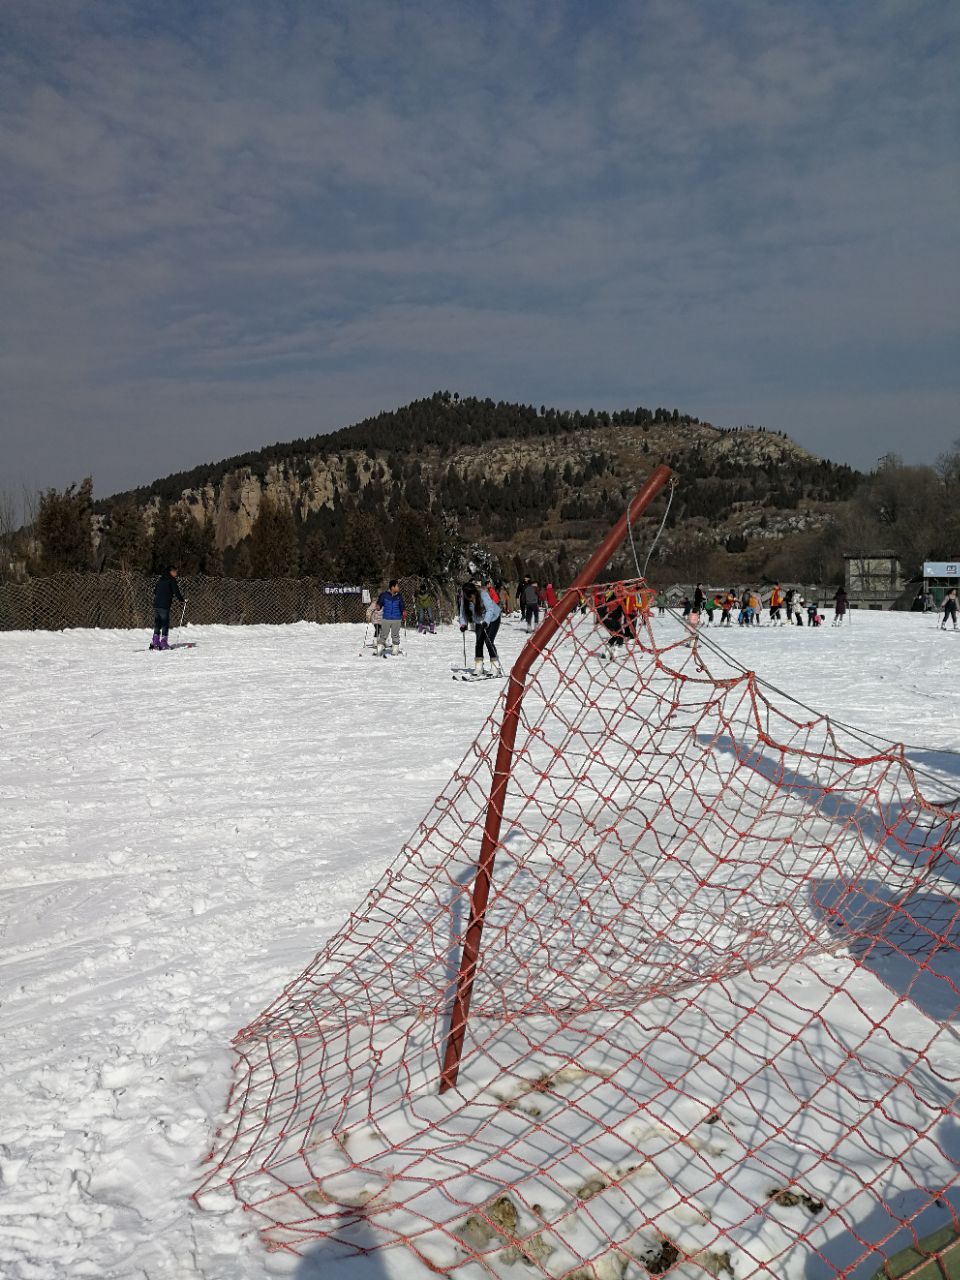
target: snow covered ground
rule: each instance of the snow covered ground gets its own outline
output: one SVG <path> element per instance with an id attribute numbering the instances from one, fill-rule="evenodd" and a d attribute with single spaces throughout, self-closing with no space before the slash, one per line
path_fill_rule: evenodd
<path id="1" fill-rule="evenodd" d="M 374 883 L 439 793 L 504 686 L 494 681 L 465 685 L 450 680 L 463 655 L 459 630 L 408 638 L 406 655 L 381 662 L 361 653 L 363 626 L 188 627 L 195 648 L 148 654 L 146 634 L 126 632 L 0 633 L 0 1276 L 7 1280 L 56 1278 L 251 1280 L 287 1266 L 264 1252 L 249 1217 L 236 1208 L 200 1213 L 190 1200 L 231 1080 L 230 1041 L 303 969 Z M 960 792 L 959 635 L 940 633 L 930 616 L 856 613 L 849 627 L 712 630 L 732 655 L 805 704 L 878 734 L 913 744 L 911 759 L 936 776 L 942 796 Z M 298 1269 L 297 1278 L 343 1275 L 352 1280 L 420 1275 L 409 1256 L 392 1251 L 324 1267 L 322 1251 Z M 501 630 L 501 655 L 512 661 L 525 639 L 519 625 Z M 678 634 L 675 620 L 656 622 L 665 640 Z"/>

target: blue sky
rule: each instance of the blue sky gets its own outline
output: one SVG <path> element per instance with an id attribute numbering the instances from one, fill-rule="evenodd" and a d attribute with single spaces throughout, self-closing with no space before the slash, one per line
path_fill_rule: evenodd
<path id="1" fill-rule="evenodd" d="M 32 0 L 0 7 L 0 271 L 0 488 L 61 486 L 92 471 L 98 495 L 263 444 L 336 428 L 439 389 L 567 407 L 675 406 L 721 425 L 765 424 L 832 458 L 868 468 L 887 451 L 928 462 L 960 436 L 960 6 L 953 0 L 700 0 L 508 0 L 351 0 L 347 3 Z"/>

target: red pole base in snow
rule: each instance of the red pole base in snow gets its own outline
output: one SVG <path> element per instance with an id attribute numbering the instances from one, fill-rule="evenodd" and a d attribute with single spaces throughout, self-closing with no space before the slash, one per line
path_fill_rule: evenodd
<path id="1" fill-rule="evenodd" d="M 473 891 L 469 924 L 465 935 L 447 1038 L 439 1090 L 441 1094 L 456 1085 L 462 1052 L 486 909 L 492 882 L 493 869 L 502 821 L 504 802 L 512 765 L 512 759 L 526 679 L 535 658 L 541 654 L 579 601 L 578 589 L 595 584 L 601 571 L 625 539 L 629 527 L 671 479 L 673 473 L 665 466 L 658 466 L 569 588 L 530 638 L 512 668 L 510 678 Z"/>

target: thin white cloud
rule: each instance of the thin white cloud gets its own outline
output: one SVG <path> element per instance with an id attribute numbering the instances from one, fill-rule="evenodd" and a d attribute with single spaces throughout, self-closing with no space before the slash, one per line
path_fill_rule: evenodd
<path id="1" fill-rule="evenodd" d="M 163 412 L 191 423 L 165 470 L 256 444 L 254 413 L 271 409 L 262 438 L 302 434 L 312 393 L 324 427 L 342 425 L 393 395 L 422 394 L 459 377 L 461 390 L 613 405 L 617 394 L 729 420 L 759 387 L 773 420 L 779 403 L 802 438 L 814 438 L 797 404 L 848 404 L 859 394 L 883 420 L 883 385 L 890 385 L 889 431 L 898 430 L 901 387 L 940 406 L 909 445 L 935 455 L 957 429 L 943 423 L 942 399 L 958 392 L 948 361 L 929 354 L 957 347 L 957 88 L 958 8 L 929 1 L 910 8 L 865 0 L 842 6 L 763 0 L 721 9 L 688 1 L 565 3 L 295 5 L 238 0 L 187 12 L 171 5 L 150 26 L 133 0 L 94 7 L 36 1 L 0 17 L 0 161 L 8 178 L 0 197 L 0 257 L 10 305 L 0 310 L 0 393 L 6 453 L 32 474 L 41 447 L 51 482 L 64 483 L 84 455 L 104 486 L 152 477 L 157 449 L 126 429 L 132 408 L 156 430 Z M 827 436 L 833 453 L 866 460 L 870 451 L 842 429 Z M 74 439 L 71 457 L 54 466 L 59 442 Z"/>

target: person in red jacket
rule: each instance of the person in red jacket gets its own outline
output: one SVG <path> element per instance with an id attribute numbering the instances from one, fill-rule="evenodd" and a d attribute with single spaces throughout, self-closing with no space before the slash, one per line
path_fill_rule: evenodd
<path id="1" fill-rule="evenodd" d="M 544 593 L 546 608 L 549 610 L 554 608 L 558 601 L 557 595 L 552 583 L 547 582 Z"/>

